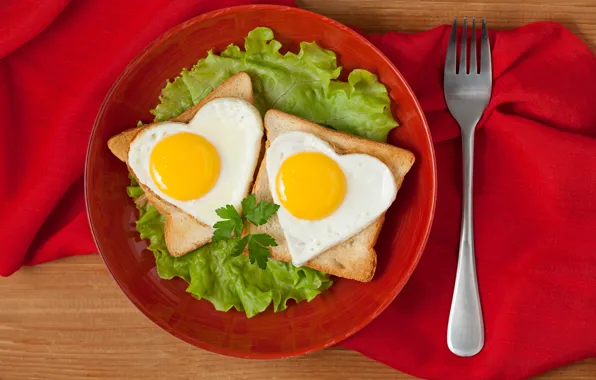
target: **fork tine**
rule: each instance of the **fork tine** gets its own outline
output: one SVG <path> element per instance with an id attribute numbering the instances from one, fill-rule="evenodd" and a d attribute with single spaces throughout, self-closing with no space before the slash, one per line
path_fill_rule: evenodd
<path id="1" fill-rule="evenodd" d="M 477 58 L 476 45 L 477 45 L 476 38 L 476 22 L 475 17 L 473 17 L 472 22 L 472 33 L 470 51 L 470 73 L 477 74 L 478 72 L 477 62 Z"/>
<path id="2" fill-rule="evenodd" d="M 462 36 L 462 43 L 460 49 L 460 60 L 458 73 L 467 73 L 467 17 L 464 17 L 463 31 Z"/>
<path id="3" fill-rule="evenodd" d="M 492 77 L 491 58 L 491 52 L 490 45 L 486 23 L 485 19 L 482 17 L 482 28 L 481 51 L 481 62 L 480 73 L 485 73 Z"/>
<path id="4" fill-rule="evenodd" d="M 446 55 L 445 68 L 444 70 L 446 74 L 451 74 L 456 73 L 457 69 L 456 64 L 457 43 L 456 39 L 457 35 L 457 17 L 453 21 Z"/>

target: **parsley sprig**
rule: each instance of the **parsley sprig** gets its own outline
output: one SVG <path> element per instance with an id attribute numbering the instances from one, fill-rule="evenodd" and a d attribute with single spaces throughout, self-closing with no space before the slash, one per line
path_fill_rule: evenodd
<path id="1" fill-rule="evenodd" d="M 258 226 L 265 224 L 279 209 L 279 205 L 265 201 L 257 202 L 255 194 L 250 194 L 241 201 L 243 217 L 239 214 L 235 207 L 231 205 L 227 205 L 216 210 L 217 215 L 223 220 L 216 222 L 213 227 L 215 228 L 212 240 L 217 241 L 228 239 L 235 239 L 237 244 L 231 256 L 239 256 L 248 245 L 248 256 L 251 264 L 257 263 L 258 267 L 262 269 L 266 269 L 268 259 L 270 255 L 269 247 L 273 247 L 278 246 L 274 238 L 267 234 L 248 234 L 242 238 L 242 232 L 246 224 L 249 223 Z"/>

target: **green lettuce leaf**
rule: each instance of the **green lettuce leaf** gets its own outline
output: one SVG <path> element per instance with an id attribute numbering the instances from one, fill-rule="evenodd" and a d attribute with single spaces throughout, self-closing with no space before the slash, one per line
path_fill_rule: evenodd
<path id="1" fill-rule="evenodd" d="M 343 68 L 337 66 L 336 53 L 319 47 L 315 42 L 302 42 L 298 53 L 280 53 L 281 43 L 275 40 L 272 29 L 260 27 L 251 31 L 245 39 L 244 52 L 236 45 L 230 45 L 218 55 L 211 51 L 190 70 L 185 70 L 162 90 L 160 102 L 152 112 L 156 121 L 163 121 L 176 116 L 202 99 L 216 87 L 235 73 L 242 71 L 248 73 L 252 78 L 256 106 L 263 114 L 267 109 L 275 108 L 341 131 L 379 141 L 386 141 L 389 131 L 398 125 L 390 112 L 390 100 L 384 85 L 380 83 L 375 75 L 365 70 L 354 70 L 349 74 L 347 82 L 337 80 Z"/>
<path id="2" fill-rule="evenodd" d="M 296 267 L 289 263 L 274 260 L 270 260 L 265 270 L 249 263 L 249 259 L 245 255 L 232 256 L 236 241 L 232 239 L 211 243 L 180 257 L 172 257 L 167 250 L 164 238 L 164 217 L 151 205 L 140 205 L 139 209 L 140 217 L 136 224 L 141 237 L 150 241 L 148 248 L 154 253 L 158 275 L 165 280 L 179 277 L 189 283 L 187 290 L 197 299 L 205 299 L 211 302 L 217 310 L 228 311 L 233 307 L 239 311 L 244 311 L 249 318 L 263 311 L 272 303 L 275 312 L 285 310 L 290 299 L 297 302 L 310 301 L 333 284 L 328 275 L 305 267 Z M 132 178 L 131 185 L 126 189 L 133 199 L 137 199 L 136 194 L 142 194 L 142 190 Z"/>

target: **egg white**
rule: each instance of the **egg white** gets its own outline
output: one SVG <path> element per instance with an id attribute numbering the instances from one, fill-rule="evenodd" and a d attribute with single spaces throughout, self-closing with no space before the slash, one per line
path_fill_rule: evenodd
<path id="1" fill-rule="evenodd" d="M 211 226 L 221 219 L 214 213 L 217 208 L 230 204 L 240 210 L 241 201 L 248 193 L 261 148 L 263 133 L 262 119 L 259 111 L 251 104 L 238 98 L 219 98 L 209 102 L 202 107 L 188 124 L 176 122 L 163 122 L 147 128 L 138 134 L 131 143 L 128 155 L 128 165 L 139 182 L 146 186 L 164 200 L 204 223 Z M 188 132 L 200 135 L 209 141 L 217 150 L 220 160 L 220 171 L 218 179 L 212 189 L 201 198 L 187 201 L 182 201 L 172 198 L 161 191 L 153 180 L 150 173 L 150 155 L 157 143 L 166 137 L 181 132 Z"/>
<path id="2" fill-rule="evenodd" d="M 381 161 L 375 157 L 363 154 L 338 155 L 328 143 L 310 133 L 294 131 L 282 134 L 272 142 L 266 153 L 266 166 L 271 192 L 275 203 L 281 205 L 276 188 L 276 180 L 279 169 L 284 160 L 293 155 L 302 152 L 320 152 L 335 160 L 346 176 L 347 188 L 343 202 L 331 215 L 319 220 L 309 220 L 296 218 L 282 205 L 277 214 L 287 242 L 293 264 L 299 266 L 328 249 L 352 237 L 368 226 L 387 210 L 395 199 L 397 192 L 395 179 L 389 168 Z"/>

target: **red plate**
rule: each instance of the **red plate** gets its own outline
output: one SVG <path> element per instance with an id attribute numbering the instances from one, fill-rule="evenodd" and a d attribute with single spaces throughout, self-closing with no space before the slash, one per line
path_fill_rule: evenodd
<path id="1" fill-rule="evenodd" d="M 115 280 L 138 309 L 159 326 L 179 338 L 201 348 L 227 355 L 248 358 L 279 358 L 302 354 L 330 346 L 357 332 L 383 311 L 401 290 L 416 266 L 429 234 L 434 211 L 436 190 L 435 159 L 428 127 L 418 102 L 402 76 L 384 55 L 365 39 L 344 25 L 314 13 L 298 9 L 267 5 L 230 8 L 205 14 L 177 26 L 159 38 L 137 56 L 118 79 L 107 96 L 97 117 L 88 148 L 85 177 L 87 208 L 92 231 L 99 251 Z M 127 197 L 125 189 L 128 183 L 126 167 L 109 152 L 106 143 L 110 137 L 135 125 L 138 120 L 149 121 L 153 118 L 148 111 L 156 105 L 161 88 L 184 68 L 189 68 L 210 49 L 220 51 L 232 42 L 241 45 L 247 33 L 258 25 L 273 28 L 276 38 L 293 51 L 301 41 L 314 41 L 338 54 L 340 63 L 347 71 L 357 68 L 371 70 L 388 87 L 394 104 L 393 111 L 401 125 L 391 133 L 390 142 L 414 151 L 417 160 L 413 169 L 407 176 L 395 203 L 389 211 L 377 246 L 378 264 L 374 280 L 365 284 L 337 278 L 333 287 L 309 303 L 292 304 L 285 312 L 275 313 L 270 309 L 251 319 L 234 310 L 226 313 L 217 311 L 205 300 L 198 301 L 185 292 L 186 283 L 179 279 L 162 281 L 156 274 L 153 256 L 135 230 L 137 215 L 133 202 Z"/>

